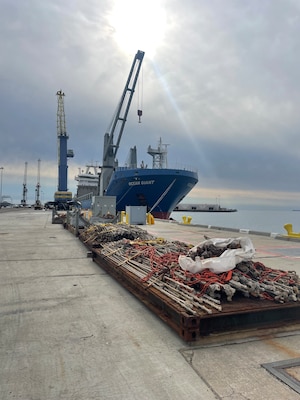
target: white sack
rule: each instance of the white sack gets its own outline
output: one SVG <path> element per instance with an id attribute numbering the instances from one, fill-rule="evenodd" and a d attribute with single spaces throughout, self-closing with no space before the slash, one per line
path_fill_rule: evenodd
<path id="1" fill-rule="evenodd" d="M 192 273 L 197 273 L 207 269 L 215 273 L 222 273 L 233 269 L 239 263 L 243 261 L 248 261 L 252 259 L 255 253 L 255 250 L 251 241 L 248 237 L 242 237 L 238 238 L 234 238 L 224 239 L 220 238 L 210 239 L 202 242 L 190 250 L 188 254 L 196 253 L 198 247 L 202 247 L 204 244 L 208 245 L 212 244 L 217 247 L 224 248 L 233 242 L 239 242 L 241 248 L 235 249 L 227 249 L 218 257 L 202 259 L 198 256 L 195 257 L 195 262 L 190 256 L 180 255 L 178 260 L 181 268 Z"/>

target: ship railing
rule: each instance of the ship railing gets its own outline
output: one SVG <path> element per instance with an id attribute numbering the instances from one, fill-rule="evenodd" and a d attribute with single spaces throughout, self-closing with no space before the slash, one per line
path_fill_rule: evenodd
<path id="1" fill-rule="evenodd" d="M 175 164 L 170 166 L 170 164 L 168 164 L 168 168 L 176 169 L 180 170 L 184 170 L 192 172 L 198 173 L 198 169 L 192 166 L 184 164 L 176 163 Z"/>
<path id="2" fill-rule="evenodd" d="M 191 167 L 191 166 L 175 164 L 174 166 L 168 164 L 168 167 L 165 168 L 168 169 L 183 170 L 197 173 L 198 172 L 197 168 Z M 134 169 L 163 169 L 161 168 L 152 168 L 152 166 L 147 166 L 147 165 L 142 167 L 140 166 L 136 167 L 124 166 L 119 166 L 114 169 L 117 171 L 124 171 Z"/>

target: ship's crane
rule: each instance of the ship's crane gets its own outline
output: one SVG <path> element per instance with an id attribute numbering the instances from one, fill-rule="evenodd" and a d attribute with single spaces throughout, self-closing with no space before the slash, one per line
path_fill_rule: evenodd
<path id="1" fill-rule="evenodd" d="M 104 137 L 103 158 L 100 180 L 100 195 L 103 196 L 107 188 L 114 169 L 119 164 L 116 158 L 120 142 L 126 122 L 132 99 L 141 67 L 145 52 L 138 50 L 134 58 L 127 81 L 117 108 L 107 132 L 106 132 Z M 117 136 L 117 140 L 114 145 L 114 136 L 116 132 Z M 139 111 L 138 116 L 141 117 L 142 113 L 140 109 Z"/>
<path id="2" fill-rule="evenodd" d="M 22 196 L 21 205 L 26 206 L 27 204 L 27 170 L 28 162 L 25 162 L 24 176 L 23 185 L 23 191 Z"/>
<path id="3" fill-rule="evenodd" d="M 66 127 L 65 115 L 64 106 L 64 100 L 65 94 L 60 90 L 56 92 L 58 104 L 57 109 L 57 129 L 58 151 L 58 189 L 54 195 L 54 199 L 60 203 L 64 203 L 72 199 L 72 193 L 68 191 L 68 184 L 67 180 L 68 176 L 68 171 L 67 158 L 75 156 L 73 150 L 67 150 L 67 141 L 69 137 L 67 134 Z"/>
<path id="4" fill-rule="evenodd" d="M 35 192 L 35 202 L 34 209 L 42 209 L 42 204 L 40 200 L 40 186 L 41 188 L 40 181 L 40 165 L 41 161 L 39 158 L 38 163 L 37 178 L 37 182 Z"/>

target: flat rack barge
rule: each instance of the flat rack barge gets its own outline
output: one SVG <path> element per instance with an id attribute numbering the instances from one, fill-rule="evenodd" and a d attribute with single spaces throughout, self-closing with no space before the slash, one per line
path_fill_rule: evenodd
<path id="1" fill-rule="evenodd" d="M 217 334 L 227 332 L 233 332 L 253 329 L 274 328 L 291 323 L 300 322 L 300 303 L 276 303 L 265 300 L 249 299 L 241 297 L 233 302 L 222 303 L 222 312 L 214 311 L 210 314 L 201 311 L 196 315 L 189 315 L 185 309 L 156 288 L 151 286 L 147 283 L 143 283 L 137 276 L 127 271 L 122 265 L 120 266 L 109 260 L 96 249 L 90 248 L 93 255 L 93 260 L 103 269 L 117 280 L 121 285 L 125 287 L 174 330 L 184 341 L 193 342 L 211 334 Z"/>
<path id="2" fill-rule="evenodd" d="M 224 296 L 219 300 L 197 296 L 193 288 L 183 288 L 187 293 L 179 297 L 176 291 L 186 286 L 182 281 L 175 282 L 173 278 L 179 272 L 175 262 L 179 252 L 188 251 L 188 245 L 178 242 L 168 242 L 150 235 L 144 237 L 140 232 L 148 233 L 139 227 L 119 227 L 121 225 L 105 224 L 107 232 L 116 231 L 111 239 L 104 239 L 97 232 L 93 226 L 79 230 L 78 236 L 88 249 L 94 261 L 103 269 L 125 287 L 177 333 L 185 342 L 194 342 L 210 335 L 215 334 L 246 331 L 256 329 L 278 328 L 290 324 L 300 323 L 300 302 L 298 298 L 291 301 L 275 300 L 261 296 L 245 298 L 242 292 L 236 292 L 232 301 L 228 301 Z M 175 257 L 157 268 L 157 259 L 171 255 L 175 253 Z M 299 280 L 297 275 L 292 275 L 293 279 L 297 288 L 299 287 Z M 153 249 L 157 247 L 163 250 L 158 257 Z M 68 229 L 74 232 L 74 228 L 70 225 L 66 225 Z M 120 234 L 120 230 L 126 231 L 126 235 Z M 133 230 L 137 230 L 137 234 L 131 236 Z M 196 279 L 190 275 L 189 279 Z"/>

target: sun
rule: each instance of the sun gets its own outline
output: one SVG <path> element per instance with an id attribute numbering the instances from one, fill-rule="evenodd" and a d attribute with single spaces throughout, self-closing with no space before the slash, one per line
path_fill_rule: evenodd
<path id="1" fill-rule="evenodd" d="M 147 53 L 147 58 L 152 58 L 164 38 L 166 26 L 166 13 L 161 4 L 161 0 L 115 0 L 112 12 L 109 18 L 109 22 L 113 29 L 115 39 L 120 48 L 126 52 L 131 53 L 135 52 L 137 49 L 141 49 Z"/>

